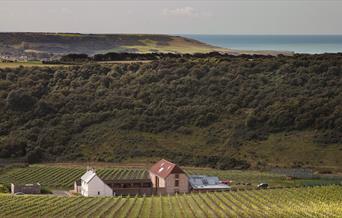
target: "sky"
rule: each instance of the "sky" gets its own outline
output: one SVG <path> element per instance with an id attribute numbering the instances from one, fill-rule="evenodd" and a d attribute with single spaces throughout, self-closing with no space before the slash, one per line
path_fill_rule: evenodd
<path id="1" fill-rule="evenodd" d="M 342 0 L 221 0 L 217 1 L 197 0 L 155 0 L 151 1 L 141 0 L 128 0 L 124 1 L 116 0 L 73 0 L 69 1 L 43 0 L 34 1 L 28 0 L 0 0 L 0 32 L 69 32 L 92 33 L 135 33 L 188 34 L 342 34 Z"/>

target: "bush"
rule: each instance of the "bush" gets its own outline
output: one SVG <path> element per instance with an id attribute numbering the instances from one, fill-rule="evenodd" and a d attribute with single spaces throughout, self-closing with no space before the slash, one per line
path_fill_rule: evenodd
<path id="1" fill-rule="evenodd" d="M 7 186 L 3 184 L 0 184 L 0 193 L 10 193 L 10 188 Z"/>
<path id="2" fill-rule="evenodd" d="M 43 186 L 42 188 L 41 186 L 41 194 L 53 194 L 53 192 L 49 189 L 48 188 Z"/>
<path id="3" fill-rule="evenodd" d="M 10 92 L 9 93 L 7 99 L 7 105 L 9 109 L 16 111 L 30 111 L 36 102 L 36 98 L 35 98 L 23 90 L 21 89 L 18 90 L 13 90 Z"/>

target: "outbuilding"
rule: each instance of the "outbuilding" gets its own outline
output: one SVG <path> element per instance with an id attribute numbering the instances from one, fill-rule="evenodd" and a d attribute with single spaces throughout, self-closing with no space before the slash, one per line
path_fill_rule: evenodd
<path id="1" fill-rule="evenodd" d="M 41 185 L 39 183 L 25 184 L 17 184 L 11 183 L 11 193 L 14 194 L 18 193 L 29 194 L 40 194 L 41 192 Z"/>
<path id="2" fill-rule="evenodd" d="M 193 192 L 199 192 L 218 191 L 222 191 L 229 190 L 230 188 L 230 186 L 219 181 L 218 177 L 213 176 L 199 175 L 191 175 L 189 178 L 190 185 Z"/>

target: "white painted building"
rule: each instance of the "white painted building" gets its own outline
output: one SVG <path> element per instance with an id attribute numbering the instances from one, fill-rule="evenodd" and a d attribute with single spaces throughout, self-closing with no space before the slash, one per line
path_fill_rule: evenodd
<path id="1" fill-rule="evenodd" d="M 111 188 L 106 184 L 97 176 L 95 171 L 93 170 L 88 170 L 81 178 L 81 184 L 80 191 L 81 195 L 86 196 L 113 196 L 113 192 Z"/>

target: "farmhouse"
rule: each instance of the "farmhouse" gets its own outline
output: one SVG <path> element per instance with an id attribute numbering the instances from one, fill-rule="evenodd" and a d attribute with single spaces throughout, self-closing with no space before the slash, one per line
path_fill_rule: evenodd
<path id="1" fill-rule="evenodd" d="M 97 176 L 95 170 L 91 169 L 93 170 L 88 170 L 81 178 L 81 183 L 80 181 L 81 186 L 80 189 L 80 193 L 84 196 L 111 196 L 114 194 L 113 193 L 112 189 Z"/>
<path id="2" fill-rule="evenodd" d="M 227 185 L 220 182 L 218 178 L 218 177 L 213 176 L 199 175 L 193 175 L 189 177 L 189 182 L 191 186 L 192 191 L 197 192 L 217 191 L 222 191 L 231 189 L 229 188 L 231 187 Z"/>
<path id="3" fill-rule="evenodd" d="M 140 171 L 143 172 L 138 174 L 133 173 L 133 175 L 127 178 L 111 178 L 105 177 L 101 178 L 97 176 L 95 170 L 89 170 L 82 176 L 80 180 L 75 181 L 74 186 L 74 191 L 84 196 L 102 196 L 125 195 L 141 195 L 164 194 L 186 193 L 189 192 L 189 184 L 188 177 L 182 169 L 175 164 L 163 159 L 162 159 L 151 167 L 149 171 Z"/>
<path id="4" fill-rule="evenodd" d="M 40 194 L 41 192 L 41 185 L 39 183 L 31 184 L 17 184 L 11 183 L 11 193 L 13 194 L 17 193 L 30 194 Z"/>
<path id="5" fill-rule="evenodd" d="M 185 193 L 189 193 L 189 183 L 187 174 L 177 165 L 166 160 L 162 159 L 151 167 L 149 171 L 150 176 L 153 187 L 153 194 L 166 194 Z"/>

